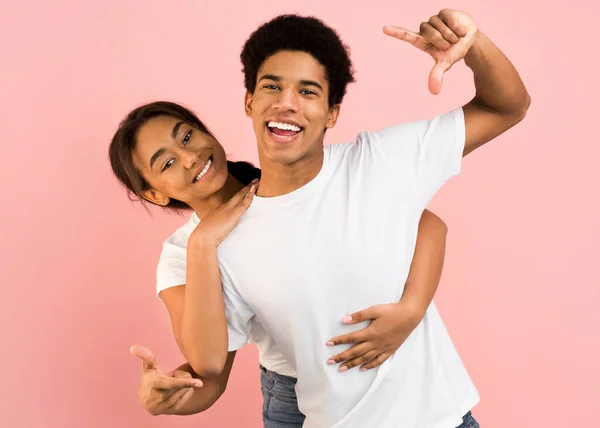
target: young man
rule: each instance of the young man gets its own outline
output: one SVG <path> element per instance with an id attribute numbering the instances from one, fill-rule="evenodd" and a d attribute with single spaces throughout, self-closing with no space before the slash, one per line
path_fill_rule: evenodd
<path id="1" fill-rule="evenodd" d="M 467 426 L 463 419 L 479 398 L 450 340 L 434 305 L 416 308 L 427 314 L 402 347 L 377 370 L 339 372 L 336 363 L 361 356 L 368 362 L 370 349 L 362 334 L 352 332 L 365 324 L 349 326 L 339 322 L 350 313 L 375 304 L 395 304 L 402 297 L 414 246 L 419 218 L 430 198 L 445 181 L 459 172 L 461 158 L 522 120 L 529 105 L 529 97 L 514 67 L 477 28 L 474 21 L 465 13 L 445 9 L 422 25 L 419 34 L 388 26 L 385 33 L 408 42 L 430 54 L 437 61 L 429 80 L 430 92 L 439 93 L 444 72 L 462 58 L 475 74 L 476 97 L 467 105 L 430 121 L 397 125 L 376 133 L 362 133 L 354 143 L 323 147 L 324 130 L 335 125 L 347 83 L 342 83 L 351 66 L 320 56 L 318 22 L 296 17 L 279 17 L 258 29 L 246 43 L 242 56 L 246 80 L 246 114 L 253 119 L 263 177 L 254 202 L 230 236 L 219 247 L 219 259 L 230 329 L 230 351 L 243 347 L 248 338 L 251 320 L 259 322 L 298 374 L 296 389 L 300 409 L 306 416 L 305 427 L 446 427 Z M 360 342 L 349 351 L 338 353 L 329 346 Z M 296 34 L 289 45 L 281 45 L 282 34 Z"/>

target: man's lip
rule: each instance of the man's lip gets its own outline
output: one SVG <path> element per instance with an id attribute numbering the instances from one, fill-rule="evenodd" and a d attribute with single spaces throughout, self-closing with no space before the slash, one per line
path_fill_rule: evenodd
<path id="1" fill-rule="evenodd" d="M 266 124 L 265 127 L 266 131 L 271 139 L 272 140 L 278 144 L 285 144 L 294 142 L 296 140 L 303 130 L 304 129 L 302 129 L 295 134 L 291 136 L 280 136 L 271 131 L 271 130 Z"/>
<path id="2" fill-rule="evenodd" d="M 274 122 L 281 123 L 290 124 L 301 128 L 302 131 L 304 128 L 303 126 L 299 124 L 294 121 L 286 119 L 278 118 L 280 119 L 269 119 L 266 121 L 266 125 L 268 128 L 268 123 L 270 122 Z"/>

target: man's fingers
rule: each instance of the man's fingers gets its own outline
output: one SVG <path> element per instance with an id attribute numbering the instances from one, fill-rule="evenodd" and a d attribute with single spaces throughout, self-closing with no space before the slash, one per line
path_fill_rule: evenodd
<path id="1" fill-rule="evenodd" d="M 459 37 L 465 37 L 468 33 L 468 27 L 464 25 L 464 23 L 460 18 L 461 15 L 456 11 L 449 9 L 442 9 L 438 15 L 443 22 Z"/>
<path id="2" fill-rule="evenodd" d="M 390 26 L 385 26 L 383 29 L 384 34 L 406 42 L 411 44 L 420 49 L 424 51 L 427 46 L 427 43 L 420 34 L 412 32 L 402 27 Z"/>
<path id="3" fill-rule="evenodd" d="M 372 345 L 369 343 L 360 343 L 343 352 L 332 357 L 327 361 L 328 364 L 332 364 L 341 363 L 358 357 L 366 353 L 371 350 Z"/>
<path id="4" fill-rule="evenodd" d="M 425 41 L 436 47 L 438 49 L 443 51 L 449 49 L 452 45 L 446 40 L 445 40 L 441 33 L 430 24 L 427 22 L 422 22 L 420 28 L 420 32 L 423 37 Z"/>
<path id="5" fill-rule="evenodd" d="M 429 90 L 432 94 L 437 95 L 441 92 L 441 89 L 443 81 L 444 73 L 451 68 L 451 64 L 444 62 L 438 62 L 432 69 L 429 76 L 429 83 L 428 81 Z"/>
<path id="6" fill-rule="evenodd" d="M 198 388 L 203 386 L 203 382 L 199 379 L 191 378 L 179 378 L 160 375 L 155 380 L 153 385 L 155 389 L 166 390 L 179 390 L 185 388 L 196 387 Z"/>
<path id="7" fill-rule="evenodd" d="M 378 355 L 378 351 L 374 350 L 365 353 L 357 357 L 347 361 L 342 364 L 339 371 L 345 371 L 354 367 L 368 363 L 374 360 Z"/>
<path id="8" fill-rule="evenodd" d="M 139 345 L 133 345 L 130 349 L 130 353 L 134 356 L 139 357 L 142 361 L 142 366 L 143 370 L 158 370 L 158 366 L 154 355 L 151 350 L 143 346 Z"/>
<path id="9" fill-rule="evenodd" d="M 379 366 L 385 362 L 390 356 L 390 354 L 386 353 L 381 353 L 369 362 L 363 365 L 360 369 L 360 371 L 365 371 Z"/>
<path id="10" fill-rule="evenodd" d="M 445 40 L 451 44 L 456 44 L 460 39 L 441 19 L 438 15 L 430 17 L 429 24 L 440 33 Z"/>

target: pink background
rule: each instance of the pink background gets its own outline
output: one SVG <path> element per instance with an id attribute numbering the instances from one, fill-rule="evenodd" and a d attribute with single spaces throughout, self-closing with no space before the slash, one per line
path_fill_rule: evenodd
<path id="1" fill-rule="evenodd" d="M 425 55 L 380 33 L 384 23 L 412 28 L 447 6 L 468 11 L 518 67 L 534 100 L 526 121 L 466 160 L 463 174 L 445 187 L 430 206 L 450 226 L 447 262 L 437 301 L 453 338 L 483 398 L 475 413 L 484 428 L 599 426 L 598 407 L 600 400 L 599 336 L 598 187 L 598 55 L 596 19 L 600 14 L 598 2 L 454 1 L 407 2 L 372 0 L 355 7 L 348 2 L 305 1 L 295 7 L 272 1 L 136 1 L 3 2 L 0 7 L 2 58 L 0 69 L 0 140 L 2 145 L 0 251 L 2 285 L 0 366 L 5 370 L 0 395 L 0 427 L 260 427 L 260 402 L 256 350 L 247 348 L 238 359 L 226 394 L 209 412 L 193 417 L 151 417 L 136 403 L 140 364 L 127 352 L 131 343 L 145 344 L 156 351 L 161 367 L 167 371 L 181 362 L 164 307 L 154 296 L 154 274 L 161 243 L 184 219 L 155 211 L 153 217 L 129 202 L 111 174 L 107 158 L 108 142 L 120 119 L 137 104 L 158 99 L 177 100 L 193 108 L 211 127 L 233 158 L 257 161 L 251 124 L 243 115 L 243 89 L 238 54 L 245 37 L 261 22 L 283 11 L 317 15 L 338 30 L 351 47 L 359 81 L 349 89 L 338 125 L 328 136 L 329 143 L 352 139 L 358 131 L 438 114 L 469 100 L 473 93 L 471 75 L 462 63 L 447 75 L 442 93 L 437 99 L 427 93 L 427 77 L 431 63 Z"/>

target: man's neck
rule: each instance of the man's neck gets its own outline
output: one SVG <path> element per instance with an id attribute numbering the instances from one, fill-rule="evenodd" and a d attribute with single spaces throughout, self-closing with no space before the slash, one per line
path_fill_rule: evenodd
<path id="1" fill-rule="evenodd" d="M 257 192 L 257 196 L 264 197 L 275 197 L 290 193 L 304 186 L 314 179 L 320 173 L 323 163 L 324 153 L 321 147 L 321 149 L 312 154 L 307 154 L 307 156 L 293 163 L 289 164 L 276 163 L 264 158 L 259 154 L 259 158 L 262 172 L 259 187 Z"/>

